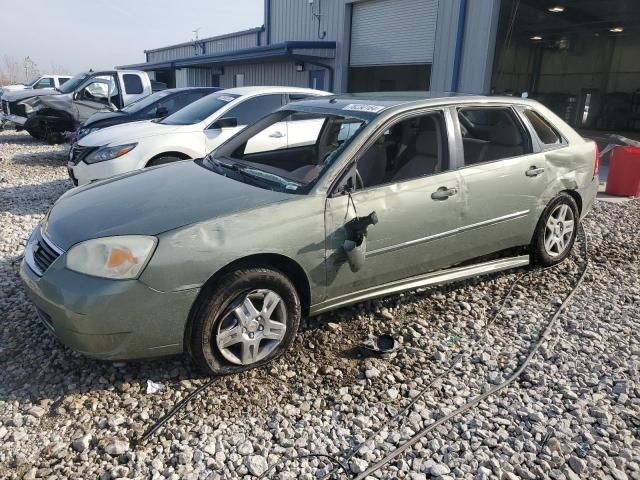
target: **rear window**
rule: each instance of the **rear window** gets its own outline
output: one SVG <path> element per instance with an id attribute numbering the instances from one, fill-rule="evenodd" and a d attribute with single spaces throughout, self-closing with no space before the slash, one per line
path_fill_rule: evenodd
<path id="1" fill-rule="evenodd" d="M 143 87 L 142 82 L 139 76 L 134 74 L 123 74 L 123 80 L 126 94 L 139 94 L 143 93 Z"/>
<path id="2" fill-rule="evenodd" d="M 561 138 L 552 126 L 536 112 L 530 109 L 524 111 L 525 118 L 526 117 L 535 131 L 538 137 L 543 144 L 548 145 L 558 144 L 562 142 Z"/>

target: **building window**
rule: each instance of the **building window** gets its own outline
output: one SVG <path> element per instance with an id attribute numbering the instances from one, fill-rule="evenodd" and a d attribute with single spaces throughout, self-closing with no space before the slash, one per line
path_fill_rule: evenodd
<path id="1" fill-rule="evenodd" d="M 236 87 L 243 87 L 244 85 L 244 73 L 237 73 L 239 74 L 234 74 L 233 81 L 233 86 Z"/>

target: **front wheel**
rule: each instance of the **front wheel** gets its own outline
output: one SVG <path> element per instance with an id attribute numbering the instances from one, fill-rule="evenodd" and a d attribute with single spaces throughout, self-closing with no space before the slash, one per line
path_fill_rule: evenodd
<path id="1" fill-rule="evenodd" d="M 298 329 L 301 313 L 300 301 L 295 288 L 287 277 L 280 272 L 266 268 L 256 267 L 232 272 L 219 279 L 216 286 L 206 293 L 195 310 L 190 327 L 187 332 L 188 350 L 195 363 L 210 374 L 219 375 L 236 373 L 266 364 L 283 354 L 291 343 Z"/>
<path id="2" fill-rule="evenodd" d="M 561 193 L 553 199 L 545 209 L 539 220 L 531 245 L 531 251 L 534 262 L 542 266 L 551 266 L 561 262 L 568 256 L 575 241 L 579 222 L 579 212 L 575 201 L 569 194 Z"/>

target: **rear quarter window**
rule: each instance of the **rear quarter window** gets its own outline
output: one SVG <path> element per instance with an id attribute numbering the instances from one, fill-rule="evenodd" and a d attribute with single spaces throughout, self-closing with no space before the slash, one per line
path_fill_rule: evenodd
<path id="1" fill-rule="evenodd" d="M 533 128 L 540 141 L 545 145 L 554 145 L 562 143 L 562 138 L 550 124 L 543 117 L 533 110 L 528 109 L 523 112 L 525 116 Z"/>
<path id="2" fill-rule="evenodd" d="M 126 94 L 139 94 L 143 93 L 143 87 L 142 82 L 139 76 L 134 74 L 123 74 L 123 80 Z"/>

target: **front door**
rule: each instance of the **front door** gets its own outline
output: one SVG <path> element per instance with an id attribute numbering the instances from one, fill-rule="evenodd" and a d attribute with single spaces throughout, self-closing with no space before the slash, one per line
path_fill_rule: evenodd
<path id="1" fill-rule="evenodd" d="M 462 134 L 462 149 L 464 153 L 460 172 L 466 200 L 462 210 L 462 230 L 459 236 L 460 240 L 475 257 L 518 246 L 529 244 L 540 212 L 540 204 L 547 182 L 546 162 L 544 153 L 534 153 L 531 137 L 513 109 L 509 107 L 468 107 L 456 112 Z"/>
<path id="2" fill-rule="evenodd" d="M 460 225 L 460 212 L 464 202 L 459 173 L 450 169 L 449 152 L 452 144 L 448 134 L 443 110 L 418 113 L 390 122 L 379 135 L 357 158 L 357 187 L 351 195 L 330 196 L 326 203 L 327 263 L 327 295 L 329 299 L 410 277 L 457 263 L 464 259 L 465 251 L 456 243 L 456 232 Z M 375 211 L 379 222 L 369 228 L 366 243 L 366 258 L 361 270 L 353 272 L 344 255 L 343 245 L 347 234 L 346 223 L 355 216 L 366 216 Z"/>
<path id="3" fill-rule="evenodd" d="M 284 105 L 284 94 L 269 94 L 246 98 L 242 97 L 236 101 L 237 103 L 226 112 L 221 114 L 221 118 L 234 119 L 237 126 L 224 128 L 205 131 L 207 139 L 206 144 L 207 152 L 211 151 L 236 133 Z M 245 153 L 253 153 L 259 151 L 275 150 L 287 147 L 287 121 L 282 121 L 261 132 L 247 143 Z"/>
<path id="4" fill-rule="evenodd" d="M 113 109 L 114 105 L 118 100 L 119 90 L 118 92 L 117 84 L 111 75 L 107 75 L 93 78 L 84 84 L 77 92 L 75 102 L 78 112 L 78 122 L 82 123 L 97 111 L 107 109 Z"/>

